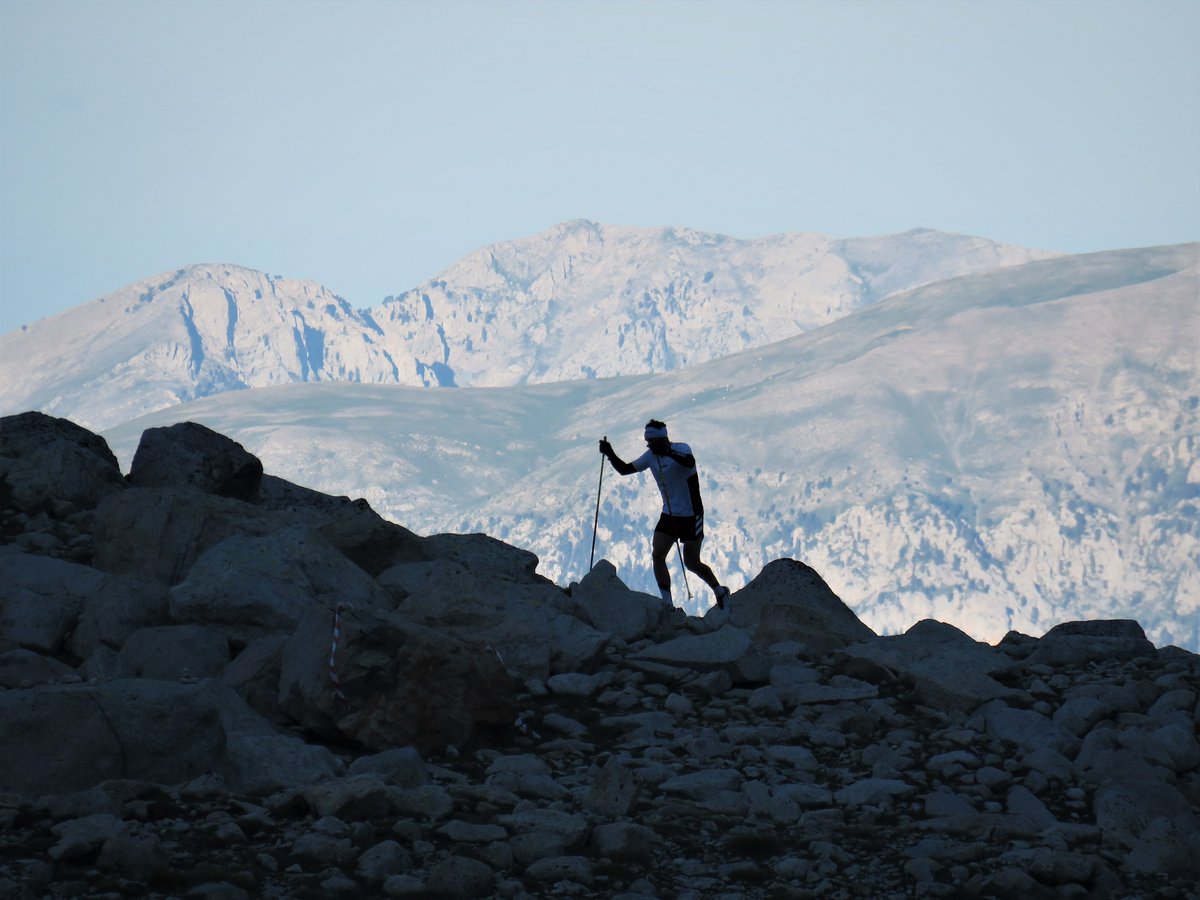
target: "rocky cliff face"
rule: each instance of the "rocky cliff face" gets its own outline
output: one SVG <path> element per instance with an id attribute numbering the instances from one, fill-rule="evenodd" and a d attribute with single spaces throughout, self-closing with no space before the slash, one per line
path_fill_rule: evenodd
<path id="1" fill-rule="evenodd" d="M 193 423 L 148 431 L 126 475 L 100 438 L 67 421 L 33 413 L 0 419 L 0 886 L 3 896 L 415 896 L 840 897 L 967 896 L 1187 896 L 1200 876 L 1200 657 L 1173 647 L 1154 648 L 1135 621 L 1069 622 L 1038 638 L 1012 633 L 993 647 L 929 619 L 894 637 L 876 637 L 803 562 L 778 559 L 732 598 L 731 610 L 694 618 L 624 586 L 606 561 L 566 589 L 535 575 L 536 557 L 482 535 L 418 536 L 377 516 L 364 502 L 324 495 L 263 474 L 260 462 L 232 441 Z"/>

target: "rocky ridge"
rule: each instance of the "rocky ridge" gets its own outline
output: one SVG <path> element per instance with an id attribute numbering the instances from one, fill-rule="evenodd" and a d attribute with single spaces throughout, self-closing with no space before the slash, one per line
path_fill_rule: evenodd
<path id="1" fill-rule="evenodd" d="M 380 518 L 364 503 L 317 493 L 263 473 L 260 461 L 229 439 L 192 423 L 147 431 L 126 476 L 102 439 L 69 421 L 28 412 L 0 423 L 0 896 L 293 897 L 361 896 L 884 897 L 1188 897 L 1200 877 L 1200 657 L 1174 647 L 1154 648 L 1135 621 L 1068 622 L 1037 638 L 1013 632 L 992 647 L 931 619 L 890 638 L 875 636 L 806 564 L 777 559 L 732 598 L 731 610 L 694 618 L 625 587 L 607 561 L 564 590 L 535 574 L 536 557 L 482 535 L 419 536 Z"/>

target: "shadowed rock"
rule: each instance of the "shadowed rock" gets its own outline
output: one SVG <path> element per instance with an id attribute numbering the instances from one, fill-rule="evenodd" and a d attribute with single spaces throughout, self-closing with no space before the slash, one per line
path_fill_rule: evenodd
<path id="1" fill-rule="evenodd" d="M 0 744 L 0 790 L 28 796 L 85 789 L 108 779 L 123 778 L 171 784 L 186 782 L 206 772 L 217 772 L 235 789 L 258 790 L 328 778 L 335 769 L 329 752 L 276 732 L 231 691 L 209 682 L 193 686 L 148 679 L 129 679 L 94 685 L 50 685 L 22 691 L 0 691 L 0 718 L 7 734 Z"/>
<path id="2" fill-rule="evenodd" d="M 880 637 L 845 648 L 846 656 L 866 659 L 881 664 L 891 671 L 909 678 L 920 701 L 936 708 L 951 707 L 969 711 L 992 699 L 1017 699 L 1019 694 L 990 676 L 1007 669 L 1009 658 L 988 645 L 976 641 L 955 627 L 931 620 L 922 620 L 902 635 Z"/>
<path id="3" fill-rule="evenodd" d="M 184 488 L 252 502 L 257 499 L 263 472 L 262 463 L 237 442 L 195 422 L 183 422 L 171 426 L 147 429 L 142 435 L 131 466 L 129 482 L 138 487 L 169 487 Z"/>
<path id="4" fill-rule="evenodd" d="M 91 509 L 104 497 L 127 486 L 117 460 L 103 438 L 67 420 L 52 417 L 39 412 L 28 412 L 0 418 L 0 484 L 5 484 L 16 508 L 33 513 L 48 510 L 62 512 L 64 504 L 82 509 Z"/>
<path id="5" fill-rule="evenodd" d="M 318 608 L 307 613 L 283 648 L 278 707 L 298 722 L 329 739 L 348 739 L 361 746 L 378 751 L 406 744 L 426 753 L 469 743 L 483 726 L 511 726 L 516 714 L 514 687 L 497 655 L 486 647 L 474 647 L 394 615 L 385 616 L 370 610 L 346 610 L 335 664 L 345 701 L 336 696 L 329 665 L 333 616 Z"/>
<path id="6" fill-rule="evenodd" d="M 797 641 L 804 645 L 810 654 L 821 655 L 849 644 L 870 639 L 876 635 L 833 592 L 816 571 L 803 563 L 792 559 L 780 559 L 769 563 L 758 576 L 731 598 L 731 624 L 749 631 L 758 645 L 765 647 L 778 642 Z"/>

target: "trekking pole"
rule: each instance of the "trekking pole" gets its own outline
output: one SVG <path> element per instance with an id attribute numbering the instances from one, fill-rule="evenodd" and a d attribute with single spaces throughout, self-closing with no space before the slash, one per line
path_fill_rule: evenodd
<path id="1" fill-rule="evenodd" d="M 597 493 L 596 510 L 593 529 L 593 535 L 591 551 L 591 557 L 589 565 L 589 572 L 593 568 L 599 512 L 600 512 L 601 492 L 605 459 L 604 454 L 601 454 L 601 460 L 599 478 Z M 603 439 L 607 440 L 606 434 Z"/>
<path id="2" fill-rule="evenodd" d="M 661 465 L 658 461 L 658 454 L 653 454 L 658 471 L 659 479 L 668 516 L 671 520 L 672 534 L 676 548 L 685 586 L 689 600 L 694 599 L 688 581 L 679 538 L 674 533 L 674 518 L 669 499 L 669 494 Z"/>

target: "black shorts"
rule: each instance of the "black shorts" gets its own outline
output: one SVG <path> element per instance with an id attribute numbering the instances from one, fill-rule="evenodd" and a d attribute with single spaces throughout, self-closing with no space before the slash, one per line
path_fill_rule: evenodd
<path id="1" fill-rule="evenodd" d="M 663 512 L 655 528 L 655 532 L 666 534 L 674 538 L 685 542 L 699 540 L 704 537 L 703 526 L 703 515 L 689 516 L 669 516 Z"/>

